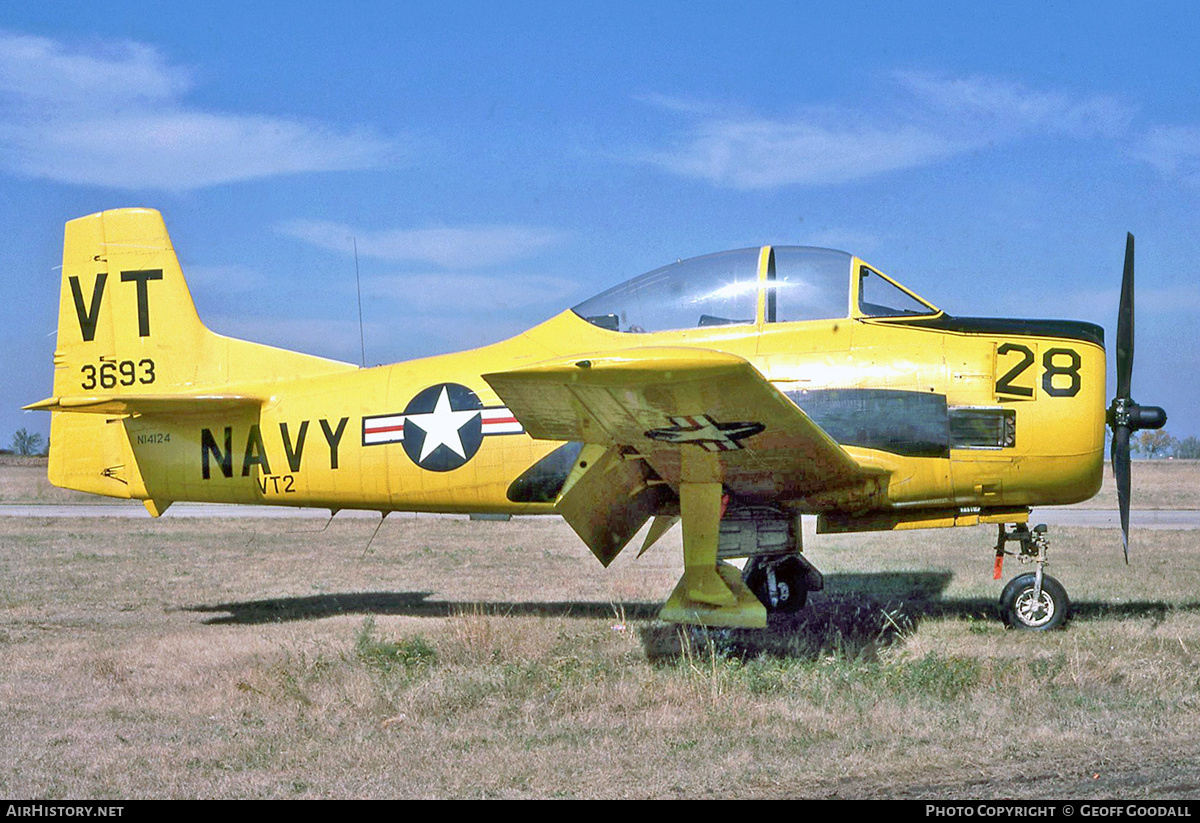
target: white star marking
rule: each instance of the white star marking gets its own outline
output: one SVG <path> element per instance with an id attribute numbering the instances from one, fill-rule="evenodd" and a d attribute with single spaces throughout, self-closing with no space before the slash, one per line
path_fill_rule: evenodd
<path id="1" fill-rule="evenodd" d="M 456 411 L 452 409 L 447 390 L 444 386 L 432 413 L 407 414 L 405 418 L 426 433 L 418 463 L 423 462 L 439 445 L 444 445 L 465 459 L 466 455 L 459 432 L 461 428 L 482 412 L 478 410 Z"/>
<path id="2" fill-rule="evenodd" d="M 686 429 L 670 433 L 670 442 L 679 442 L 677 443 L 703 441 L 732 442 L 716 425 L 710 418 L 700 418 L 705 421 L 700 427 L 692 429 Z"/>
<path id="3" fill-rule="evenodd" d="M 667 418 L 674 426 L 651 430 L 645 433 L 649 438 L 671 443 L 692 443 L 710 451 L 723 451 L 743 448 L 738 440 L 761 432 L 764 428 L 758 423 L 739 423 L 719 424 L 704 414 L 695 416 L 673 417 Z"/>

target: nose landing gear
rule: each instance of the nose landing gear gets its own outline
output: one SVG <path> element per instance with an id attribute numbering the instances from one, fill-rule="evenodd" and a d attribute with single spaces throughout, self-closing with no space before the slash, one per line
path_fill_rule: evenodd
<path id="1" fill-rule="evenodd" d="M 1007 542 L 1017 542 L 1020 546 L 1017 555 L 1022 563 L 1034 563 L 1037 570 L 1016 577 L 1005 586 L 999 601 L 1001 618 L 1012 630 L 1045 631 L 1063 627 L 1069 618 L 1071 606 L 1065 589 L 1059 581 L 1043 572 L 1047 561 L 1048 542 L 1045 525 L 1037 525 L 1031 531 L 1026 524 L 1016 524 L 1010 532 L 1001 523 L 996 548 L 996 570 L 999 578 L 1003 555 L 1012 554 L 1004 549 Z"/>

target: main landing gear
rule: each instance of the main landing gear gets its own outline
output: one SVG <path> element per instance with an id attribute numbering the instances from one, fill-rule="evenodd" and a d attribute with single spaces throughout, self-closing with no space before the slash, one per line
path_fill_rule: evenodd
<path id="1" fill-rule="evenodd" d="M 821 573 L 802 556 L 800 517 L 770 505 L 732 506 L 719 483 L 681 483 L 680 503 L 683 526 L 684 576 L 659 614 L 661 619 L 670 622 L 732 628 L 766 628 L 770 614 L 791 614 L 805 607 L 808 591 L 820 591 L 824 585 Z M 744 571 L 725 561 L 746 558 Z"/>
<path id="2" fill-rule="evenodd" d="M 824 587 L 821 573 L 801 554 L 789 554 L 773 556 L 754 556 L 748 559 L 742 575 L 745 583 L 770 614 L 794 614 L 805 607 L 809 590 L 818 591 Z"/>
<path id="3" fill-rule="evenodd" d="M 1063 627 L 1070 616 L 1071 605 L 1065 589 L 1056 579 L 1044 573 L 1048 544 L 1045 525 L 1037 525 L 1031 531 L 1026 524 L 1015 524 L 1010 532 L 1001 523 L 996 548 L 995 577 L 1000 580 L 1003 557 L 1010 553 L 1004 548 L 1008 542 L 1017 542 L 1020 548 L 1016 554 L 1022 563 L 1034 563 L 1036 571 L 1018 575 L 1006 585 L 1000 597 L 1000 614 L 1006 625 L 1016 630 L 1045 631 Z"/>
<path id="4" fill-rule="evenodd" d="M 809 591 L 821 591 L 824 587 L 823 575 L 802 555 L 802 532 L 799 517 L 770 506 L 750 506 L 729 509 L 721 522 L 719 548 L 719 558 L 746 558 L 741 578 L 769 615 L 792 615 L 804 609 Z"/>

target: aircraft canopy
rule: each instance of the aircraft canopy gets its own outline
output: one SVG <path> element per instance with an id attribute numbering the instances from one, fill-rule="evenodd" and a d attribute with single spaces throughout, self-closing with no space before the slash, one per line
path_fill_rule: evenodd
<path id="1" fill-rule="evenodd" d="M 771 246 L 722 252 L 683 260 L 640 275 L 575 306 L 574 312 L 594 325 L 613 331 L 639 333 L 712 326 L 868 317 L 926 316 L 937 314 L 939 310 L 846 252 L 820 248 L 795 246 Z"/>

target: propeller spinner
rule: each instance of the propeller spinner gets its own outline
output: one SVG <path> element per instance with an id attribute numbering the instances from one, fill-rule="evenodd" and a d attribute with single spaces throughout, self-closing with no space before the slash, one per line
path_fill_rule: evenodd
<path id="1" fill-rule="evenodd" d="M 1116 350 L 1117 387 L 1116 394 L 1107 413 L 1107 421 L 1113 432 L 1111 460 L 1117 487 L 1125 560 L 1128 564 L 1129 543 L 1130 477 L 1130 440 L 1133 433 L 1143 429 L 1161 429 L 1165 424 L 1168 416 L 1162 408 L 1154 406 L 1141 406 L 1133 401 L 1130 392 L 1134 350 L 1134 236 L 1128 233 L 1127 240 L 1118 319 Z"/>

